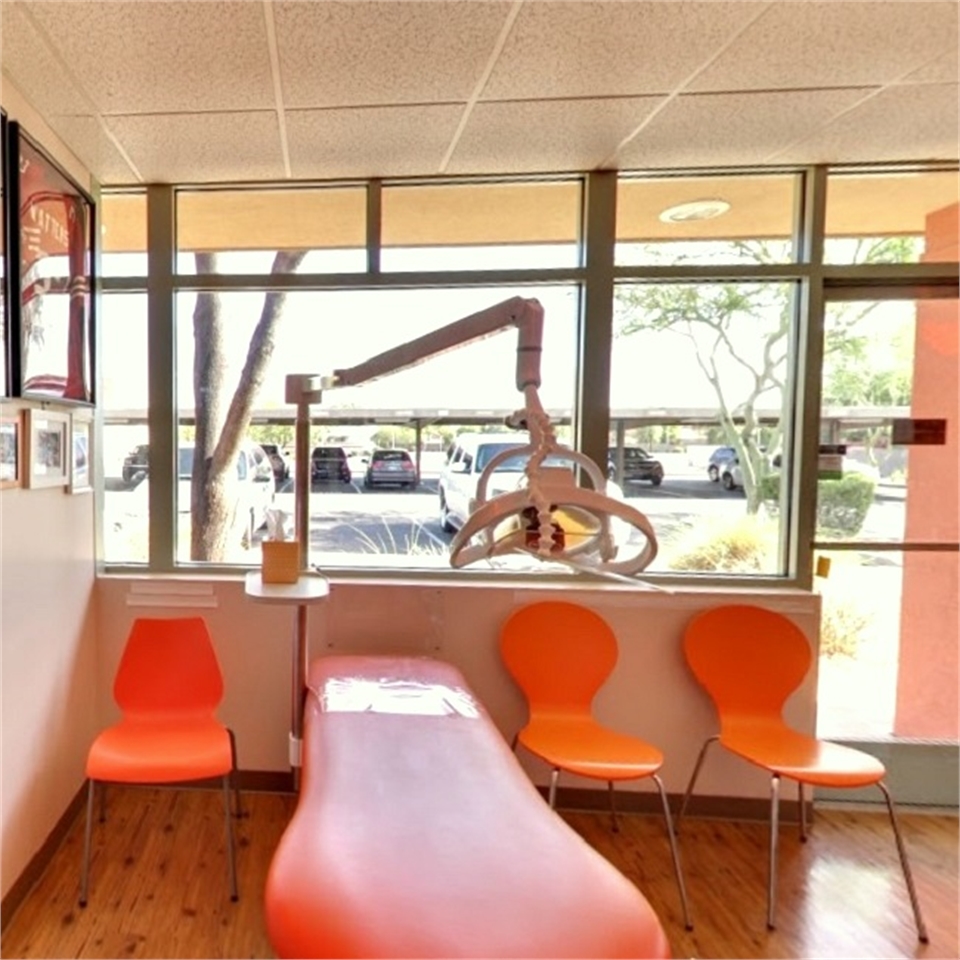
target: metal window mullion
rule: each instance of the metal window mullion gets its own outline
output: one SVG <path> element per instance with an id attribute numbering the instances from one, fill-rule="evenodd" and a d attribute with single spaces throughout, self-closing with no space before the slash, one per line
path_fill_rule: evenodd
<path id="1" fill-rule="evenodd" d="M 171 572 L 174 568 L 177 515 L 175 471 L 176 438 L 177 434 L 175 400 L 176 365 L 174 285 L 175 261 L 175 212 L 174 191 L 169 185 L 152 185 L 147 187 L 147 265 L 148 387 L 148 424 L 150 452 L 149 488 L 149 567 L 152 572 Z"/>
<path id="2" fill-rule="evenodd" d="M 798 345 L 795 369 L 795 412 L 792 441 L 793 463 L 800 465 L 791 480 L 788 532 L 788 569 L 800 588 L 810 590 L 813 586 L 813 544 L 816 528 L 818 463 L 822 369 L 823 365 L 824 297 L 823 248 L 826 216 L 827 169 L 823 166 L 812 168 L 804 177 L 799 245 L 801 256 L 810 265 L 807 277 L 800 286 Z"/>
<path id="3" fill-rule="evenodd" d="M 605 469 L 607 454 L 610 419 L 610 385 L 613 330 L 614 278 L 614 254 L 616 234 L 616 207 L 617 175 L 615 171 L 593 171 L 586 177 L 583 220 L 585 278 L 582 290 L 579 358 L 576 383 L 575 428 L 576 447 Z"/>
<path id="4" fill-rule="evenodd" d="M 382 229 L 382 184 L 380 180 L 374 179 L 367 182 L 366 197 L 366 234 L 367 272 L 372 275 L 378 275 L 381 269 Z"/>

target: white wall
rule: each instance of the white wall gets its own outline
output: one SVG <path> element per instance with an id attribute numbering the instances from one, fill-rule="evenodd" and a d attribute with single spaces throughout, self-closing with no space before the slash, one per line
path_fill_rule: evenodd
<path id="1" fill-rule="evenodd" d="M 30 490 L 13 488 L 0 491 L 0 642 L 2 649 L 2 722 L 0 820 L 0 895 L 5 895 L 39 849 L 83 783 L 86 751 L 96 729 L 97 656 L 94 617 L 94 498 L 92 494 L 67 495 L 61 488 Z M 17 120 L 86 186 L 90 179 L 4 77 L 0 92 L 9 119 Z M 4 412 L 20 409 L 25 404 L 4 401 Z"/>
<path id="2" fill-rule="evenodd" d="M 690 590 L 670 594 L 615 587 L 579 591 L 485 586 L 448 586 L 333 583 L 329 599 L 309 609 L 310 657 L 329 652 L 403 652 L 441 657 L 457 666 L 509 741 L 525 718 L 523 698 L 501 665 L 497 646 L 499 627 L 514 608 L 541 599 L 567 599 L 595 609 L 610 623 L 620 642 L 620 661 L 597 703 L 598 715 L 618 728 L 644 737 L 662 748 L 666 758 L 662 776 L 669 792 L 682 792 L 703 739 L 716 731 L 712 705 L 686 669 L 680 645 L 684 625 L 697 611 L 723 602 L 754 602 L 784 612 L 800 626 L 815 648 L 820 598 L 800 591 L 758 594 Z M 143 595 L 146 582 L 152 591 L 159 583 L 111 576 L 97 582 L 100 623 L 100 708 L 103 717 L 116 715 L 109 686 L 134 616 L 204 615 L 209 625 L 225 676 L 226 693 L 219 717 L 237 733 L 239 767 L 246 770 L 287 771 L 287 735 L 289 730 L 294 609 L 246 599 L 241 579 L 166 581 L 166 593 Z M 768 797 L 769 778 L 741 761 L 716 751 L 704 768 L 697 794 L 731 797 Z M 813 733 L 815 716 L 815 676 L 813 671 L 787 707 L 790 721 Z M 545 785 L 548 771 L 536 761 L 523 758 L 534 781 Z M 564 785 L 597 787 L 595 783 L 570 777 Z M 200 598 L 179 592 L 205 590 Z"/>

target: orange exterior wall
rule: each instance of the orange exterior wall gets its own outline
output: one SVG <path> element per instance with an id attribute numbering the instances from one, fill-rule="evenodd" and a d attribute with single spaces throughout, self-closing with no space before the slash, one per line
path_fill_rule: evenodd
<path id="1" fill-rule="evenodd" d="M 960 739 L 960 717 L 958 713 L 958 676 L 960 557 L 957 553 L 915 553 L 904 553 L 900 639 L 900 659 L 894 732 L 899 737 Z M 931 300 L 918 302 L 911 416 L 918 418 L 947 418 L 947 443 L 942 446 L 910 446 L 905 537 L 908 541 L 960 541 L 958 467 L 960 458 L 960 401 L 958 385 L 960 319 L 957 300 Z M 925 261 L 958 261 L 959 205 L 955 204 L 930 214 L 927 219 Z"/>

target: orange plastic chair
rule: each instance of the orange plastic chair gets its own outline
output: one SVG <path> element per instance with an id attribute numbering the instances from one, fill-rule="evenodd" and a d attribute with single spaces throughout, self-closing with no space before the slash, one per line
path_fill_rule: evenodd
<path id="1" fill-rule="evenodd" d="M 520 744 L 552 767 L 548 803 L 554 809 L 560 770 L 607 782 L 614 830 L 618 830 L 614 796 L 614 782 L 652 778 L 660 793 L 686 929 L 692 929 L 685 886 L 667 797 L 659 773 L 664 755 L 654 746 L 637 737 L 621 733 L 599 723 L 591 712 L 594 698 L 613 670 L 618 657 L 617 639 L 608 624 L 597 613 L 568 601 L 547 601 L 531 604 L 514 612 L 501 629 L 500 652 L 506 667 L 525 695 L 528 705 L 528 722 L 513 739 L 513 750 Z"/>
<path id="2" fill-rule="evenodd" d="M 230 788 L 237 765 L 234 734 L 216 719 L 215 711 L 223 696 L 223 679 L 207 627 L 202 617 L 160 619 L 140 618 L 133 623 L 114 681 L 114 697 L 123 714 L 119 722 L 98 734 L 88 753 L 86 772 L 89 779 L 80 900 L 81 907 L 87 904 L 92 819 L 96 783 L 101 783 L 101 820 L 105 819 L 104 790 L 106 783 L 143 784 L 171 783 L 221 777 L 223 786 L 231 900 L 238 900 L 234 842 L 230 805 Z M 240 816 L 240 796 L 236 791 L 237 815 Z"/>
<path id="3" fill-rule="evenodd" d="M 810 669 L 812 656 L 807 638 L 792 621 L 778 613 L 751 605 L 723 605 L 694 616 L 685 631 L 683 646 L 687 664 L 713 701 L 720 723 L 720 733 L 707 738 L 699 753 L 677 819 L 678 826 L 688 804 L 708 748 L 715 742 L 771 773 L 771 791 L 767 927 L 775 928 L 776 884 L 780 778 L 798 782 L 801 842 L 806 840 L 804 785 L 838 788 L 860 788 L 876 784 L 885 799 L 921 943 L 929 942 L 891 795 L 883 781 L 885 769 L 881 762 L 864 752 L 816 738 L 790 728 L 782 718 L 783 706 L 790 695 L 797 689 Z"/>

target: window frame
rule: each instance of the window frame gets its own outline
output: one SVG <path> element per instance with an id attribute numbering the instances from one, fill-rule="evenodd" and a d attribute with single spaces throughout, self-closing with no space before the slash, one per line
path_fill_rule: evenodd
<path id="1" fill-rule="evenodd" d="M 151 185 L 147 187 L 147 276 L 101 276 L 99 289 L 106 292 L 141 292 L 147 295 L 149 398 L 148 425 L 153 464 L 170 463 L 170 470 L 151 469 L 148 572 L 153 574 L 238 572 L 248 568 L 227 565 L 182 563 L 176 561 L 176 488 L 175 305 L 178 293 L 189 291 L 347 290 L 569 284 L 580 289 L 579 354 L 572 425 L 574 446 L 602 465 L 606 465 L 610 422 L 609 387 L 615 284 L 621 282 L 787 281 L 799 285 L 796 329 L 790 370 L 795 400 L 788 431 L 793 465 L 787 504 L 788 518 L 782 547 L 784 576 L 754 576 L 653 573 L 644 577 L 654 583 L 810 590 L 812 586 L 817 454 L 825 291 L 854 283 L 872 295 L 884 289 L 912 286 L 955 291 L 958 286 L 957 263 L 834 265 L 823 263 L 827 175 L 840 167 L 812 166 L 670 171 L 669 176 L 796 174 L 800 186 L 794 216 L 794 261 L 775 264 L 619 266 L 615 264 L 617 187 L 620 180 L 645 175 L 635 172 L 600 171 L 556 176 L 556 181 L 580 180 L 582 202 L 579 265 L 570 267 L 481 270 L 381 272 L 379 224 L 382 181 L 367 182 L 367 271 L 347 274 L 229 275 L 176 274 L 176 192 L 201 189 L 192 185 Z M 517 580 L 576 582 L 578 586 L 604 582 L 600 575 L 472 571 L 343 567 L 329 569 L 334 578 L 369 579 Z M 144 565 L 104 562 L 108 573 L 144 573 Z M 545 176 L 517 177 L 509 182 L 544 182 Z M 929 169 L 957 169 L 955 164 L 930 164 Z M 490 182 L 492 178 L 464 178 L 457 182 Z M 668 172 L 654 171 L 648 176 L 662 179 Z M 262 191 L 273 185 L 256 183 L 252 188 Z M 305 187 L 348 185 L 304 183 Z"/>

